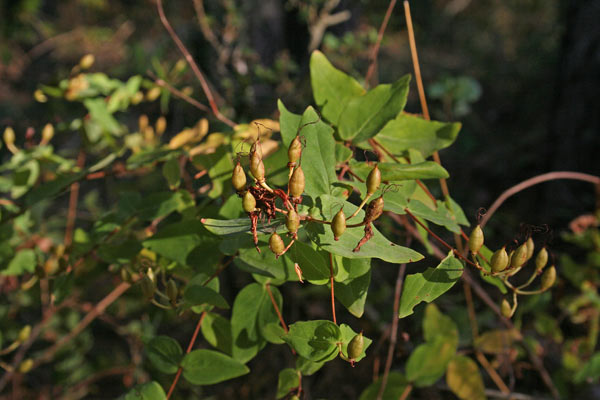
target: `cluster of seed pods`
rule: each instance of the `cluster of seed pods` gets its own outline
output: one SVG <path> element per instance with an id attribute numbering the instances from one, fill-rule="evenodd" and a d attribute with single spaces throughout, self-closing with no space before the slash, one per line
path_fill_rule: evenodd
<path id="1" fill-rule="evenodd" d="M 515 249 L 507 252 L 505 246 L 495 251 L 489 261 L 490 271 L 487 271 L 480 266 L 477 256 L 484 243 L 484 232 L 478 224 L 470 234 L 469 241 L 469 249 L 476 267 L 486 274 L 500 278 L 508 288 L 512 290 L 513 294 L 513 305 L 511 306 L 508 300 L 504 298 L 501 303 L 501 311 L 504 316 L 508 318 L 512 317 L 517 307 L 517 295 L 531 295 L 541 293 L 551 288 L 556 280 L 556 269 L 554 265 L 547 267 L 549 256 L 547 249 L 544 247 L 538 251 L 534 261 L 535 269 L 529 279 L 524 283 L 518 286 L 513 285 L 507 280 L 522 270 L 533 257 L 535 246 L 533 239 L 530 237 Z M 535 278 L 541 274 L 540 284 L 540 288 L 536 290 L 524 290 L 532 284 Z"/>
<path id="2" fill-rule="evenodd" d="M 384 201 L 382 195 L 371 201 L 367 206 L 364 219 L 361 223 L 347 225 L 347 220 L 355 217 L 381 185 L 381 173 L 377 165 L 372 169 L 367 178 L 367 193 L 359 208 L 347 219 L 342 207 L 335 215 L 331 221 L 324 221 L 305 216 L 299 216 L 297 207 L 302 201 L 302 196 L 305 186 L 305 177 L 300 163 L 303 147 L 302 137 L 297 135 L 290 144 L 288 150 L 288 187 L 286 192 L 281 189 L 273 189 L 266 183 L 265 174 L 265 169 L 258 140 L 252 145 L 249 154 L 249 169 L 254 181 L 253 185 L 248 185 L 247 175 L 238 159 L 232 174 L 232 184 L 242 200 L 243 210 L 249 215 L 255 247 L 259 251 L 257 230 L 259 219 L 266 218 L 270 221 L 278 211 L 286 215 L 285 225 L 292 240 L 287 246 L 281 236 L 274 231 L 269 238 L 269 248 L 275 254 L 277 258 L 286 253 L 297 238 L 297 234 L 301 221 L 306 220 L 330 225 L 335 239 L 338 240 L 348 227 L 365 226 L 365 234 L 353 250 L 357 252 L 373 235 L 371 223 L 377 219 L 383 212 Z M 283 203 L 284 209 L 277 208 L 275 201 L 279 198 Z"/>

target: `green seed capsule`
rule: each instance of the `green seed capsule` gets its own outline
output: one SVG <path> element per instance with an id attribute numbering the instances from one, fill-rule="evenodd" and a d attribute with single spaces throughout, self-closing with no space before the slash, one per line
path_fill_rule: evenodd
<path id="1" fill-rule="evenodd" d="M 283 254 L 285 249 L 285 245 L 282 238 L 275 232 L 270 236 L 269 241 L 269 247 L 274 254 L 278 257 Z"/>
<path id="2" fill-rule="evenodd" d="M 166 286 L 166 293 L 169 298 L 171 304 L 175 305 L 177 302 L 178 295 L 179 293 L 178 288 L 176 283 L 173 279 L 169 279 Z"/>
<path id="3" fill-rule="evenodd" d="M 251 153 L 250 158 L 250 170 L 255 179 L 260 182 L 264 181 L 265 175 L 265 169 L 264 164 L 261 157 L 258 152 L 254 149 Z"/>
<path id="4" fill-rule="evenodd" d="M 21 343 L 26 341 L 29 337 L 31 333 L 31 326 L 29 325 L 25 325 L 20 331 L 18 335 L 17 341 L 21 342 Z"/>
<path id="5" fill-rule="evenodd" d="M 348 358 L 352 360 L 353 360 L 359 357 L 362 353 L 364 346 L 364 340 L 363 333 L 361 332 L 352 339 L 349 343 L 347 348 Z"/>
<path id="6" fill-rule="evenodd" d="M 520 268 L 527 260 L 527 246 L 525 242 L 524 244 L 520 245 L 514 252 L 511 257 L 510 266 L 513 268 Z"/>
<path id="7" fill-rule="evenodd" d="M 238 162 L 234 168 L 233 170 L 232 177 L 232 184 L 236 190 L 236 191 L 240 192 L 246 189 L 246 185 L 247 181 L 246 179 L 246 175 L 240 163 Z"/>
<path id="8" fill-rule="evenodd" d="M 155 284 L 152 280 L 151 278 L 146 275 L 140 280 L 140 282 L 142 293 L 144 297 L 149 299 L 153 297 L 156 288 Z"/>
<path id="9" fill-rule="evenodd" d="M 302 144 L 298 135 L 292 141 L 288 149 L 288 158 L 290 163 L 293 164 L 297 162 L 300 159 L 302 150 Z"/>
<path id="10" fill-rule="evenodd" d="M 365 217 L 365 221 L 371 222 L 375 220 L 381 216 L 383 212 L 384 204 L 383 196 L 381 196 L 371 201 L 367 207 Z"/>
<path id="11" fill-rule="evenodd" d="M 28 372 L 33 368 L 34 362 L 31 358 L 28 358 L 21 362 L 21 363 L 18 368 L 18 370 L 19 372 L 24 374 Z"/>
<path id="12" fill-rule="evenodd" d="M 535 263 L 536 265 L 536 269 L 541 270 L 546 266 L 548 259 L 548 253 L 546 249 L 547 248 L 542 248 L 538 253 L 536 257 Z"/>
<path id="13" fill-rule="evenodd" d="M 469 248 L 472 253 L 475 254 L 480 250 L 484 243 L 484 235 L 483 231 L 480 226 L 481 225 L 477 225 L 472 231 L 469 238 Z"/>
<path id="14" fill-rule="evenodd" d="M 336 215 L 334 217 L 331 224 L 331 228 L 333 232 L 335 241 L 339 240 L 339 237 L 343 234 L 346 229 L 346 217 L 343 211 L 343 209 L 340 209 Z"/>
<path id="15" fill-rule="evenodd" d="M 503 299 L 501 305 L 501 312 L 504 317 L 509 318 L 512 316 L 512 309 L 509 303 L 506 299 Z"/>
<path id="16" fill-rule="evenodd" d="M 496 273 L 500 272 L 506 269 L 509 263 L 509 257 L 504 246 L 498 250 L 493 254 L 490 262 L 492 271 Z"/>
<path id="17" fill-rule="evenodd" d="M 367 195 L 371 195 L 376 192 L 379 187 L 381 183 L 381 173 L 378 167 L 378 165 L 376 165 L 371 171 L 368 176 L 367 179 Z"/>
<path id="18" fill-rule="evenodd" d="M 300 224 L 300 220 L 298 215 L 296 211 L 292 209 L 289 209 L 286 218 L 286 226 L 289 232 L 289 233 L 294 234 L 296 233 L 298 229 Z"/>
<path id="19" fill-rule="evenodd" d="M 533 255 L 535 247 L 534 243 L 531 237 L 525 242 L 525 243 L 527 251 L 526 260 L 526 261 L 530 259 Z"/>
<path id="20" fill-rule="evenodd" d="M 300 197 L 304 191 L 305 185 L 305 177 L 302 168 L 298 165 L 294 170 L 294 171 L 289 181 L 289 192 L 292 197 Z"/>
<path id="21" fill-rule="evenodd" d="M 249 192 L 251 191 L 246 191 L 243 196 L 242 201 L 242 205 L 245 212 L 250 213 L 255 211 L 256 207 L 256 200 L 254 196 Z"/>
<path id="22" fill-rule="evenodd" d="M 550 266 L 542 275 L 541 280 L 541 290 L 543 291 L 547 290 L 552 287 L 555 282 L 556 278 L 556 270 L 554 266 Z"/>

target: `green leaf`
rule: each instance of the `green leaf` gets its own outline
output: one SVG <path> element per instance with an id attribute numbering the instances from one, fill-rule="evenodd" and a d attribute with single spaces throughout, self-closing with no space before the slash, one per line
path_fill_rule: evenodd
<path id="1" fill-rule="evenodd" d="M 259 242 L 260 253 L 258 253 L 251 240 L 251 236 L 246 236 L 245 240 L 245 244 L 243 248 L 239 248 L 239 257 L 235 259 L 236 265 L 242 269 L 252 273 L 256 273 L 273 278 L 278 284 L 287 281 L 297 281 L 298 277 L 294 271 L 293 263 L 287 254 L 276 259 L 274 255 L 269 248 L 264 236 Z M 246 268 L 245 264 L 253 268 L 251 269 Z"/>
<path id="2" fill-rule="evenodd" d="M 411 200 L 408 204 L 408 208 L 413 215 L 425 219 L 438 225 L 443 226 L 450 231 L 456 233 L 460 233 L 460 228 L 456 221 L 455 217 L 452 215 L 446 207 L 443 201 L 438 200 L 435 209 L 433 209 L 418 200 Z"/>
<path id="3" fill-rule="evenodd" d="M 441 313 L 436 305 L 432 303 L 433 304 L 428 304 L 425 310 L 425 316 L 423 320 L 423 333 L 426 341 L 434 341 L 437 336 L 442 336 L 456 347 L 458 346 L 459 334 L 457 325 L 451 318 Z"/>
<path id="4" fill-rule="evenodd" d="M 196 247 L 205 244 L 209 245 L 205 251 L 210 251 L 211 245 L 214 250 L 219 240 L 211 235 L 204 227 L 201 222 L 194 220 L 186 220 L 174 223 L 161 228 L 156 234 L 147 239 L 142 242 L 143 246 L 161 255 L 177 262 L 183 265 L 187 264 L 188 256 Z"/>
<path id="5" fill-rule="evenodd" d="M 443 167 L 432 161 L 424 161 L 411 164 L 389 163 L 382 162 L 377 164 L 381 173 L 382 181 L 394 181 L 418 179 L 436 179 L 447 178 L 450 176 Z M 373 165 L 365 162 L 350 161 L 350 167 L 353 172 L 360 176 L 366 176 L 373 169 Z"/>
<path id="6" fill-rule="evenodd" d="M 350 99 L 341 114 L 339 120 L 338 128 L 340 137 L 344 140 L 351 140 L 355 143 L 359 143 L 375 136 L 387 122 L 394 118 L 403 110 L 406 103 L 409 87 L 410 75 L 405 75 L 393 84 L 382 84 L 368 91 L 366 94 Z"/>
<path id="7" fill-rule="evenodd" d="M 357 277 L 352 277 L 340 282 L 334 282 L 335 290 L 335 298 L 345 306 L 351 314 L 358 318 L 362 317 L 364 311 L 364 307 L 371 278 L 371 270 L 369 269 L 365 274 Z"/>
<path id="8" fill-rule="evenodd" d="M 428 386 L 434 383 L 441 378 L 446 370 L 447 365 L 456 352 L 456 345 L 447 340 L 444 336 L 436 336 L 434 340 L 418 346 L 411 354 L 406 364 L 406 378 L 416 386 L 419 387 Z"/>
<path id="9" fill-rule="evenodd" d="M 586 380 L 592 382 L 597 381 L 600 376 L 600 351 L 592 356 L 590 360 L 576 373 L 574 379 L 575 383 L 581 383 Z"/>
<path id="10" fill-rule="evenodd" d="M 285 333 L 280 323 L 279 318 L 269 297 L 267 291 L 267 298 L 261 303 L 257 319 L 257 325 L 260 333 L 265 340 L 271 343 L 278 344 L 284 344 L 282 337 Z M 276 286 L 270 286 L 269 288 L 280 311 L 283 309 L 283 298 Z"/>
<path id="11" fill-rule="evenodd" d="M 266 293 L 262 286 L 256 283 L 251 283 L 242 289 L 238 294 L 235 299 L 232 310 L 231 324 L 233 341 L 233 357 L 240 362 L 245 363 L 252 359 L 265 344 L 263 337 L 259 333 L 257 323 L 257 318 L 260 307 L 263 301 L 269 301 Z"/>
<path id="12" fill-rule="evenodd" d="M 124 133 L 124 129 L 109 111 L 107 107 L 107 104 L 103 98 L 91 98 L 89 99 L 85 99 L 83 103 L 88 110 L 90 115 L 90 120 L 97 123 L 104 131 L 113 135 L 118 136 L 122 135 Z"/>
<path id="13" fill-rule="evenodd" d="M 457 397 L 463 400 L 486 400 L 485 388 L 481 374 L 477 365 L 473 360 L 468 357 L 461 355 L 456 355 L 450 362 L 447 367 L 446 377 L 446 381 L 449 387 Z"/>
<path id="14" fill-rule="evenodd" d="M 72 173 L 58 174 L 56 178 L 51 181 L 44 182 L 44 183 L 31 189 L 24 198 L 24 204 L 29 207 L 37 203 L 42 200 L 55 197 L 68 187 L 74 182 L 82 178 L 85 174 L 85 172 L 79 172 L 77 173 Z"/>
<path id="15" fill-rule="evenodd" d="M 183 352 L 178 342 L 167 336 L 156 336 L 149 341 L 145 348 L 146 355 L 153 365 L 161 372 L 167 374 L 173 374 L 177 372 L 183 355 Z"/>
<path id="16" fill-rule="evenodd" d="M 217 349 L 229 355 L 232 355 L 232 334 L 230 321 L 215 313 L 207 312 L 201 325 L 202 333 L 207 342 Z"/>
<path id="17" fill-rule="evenodd" d="M 479 350 L 485 353 L 494 354 L 505 354 L 512 346 L 514 341 L 520 339 L 521 335 L 519 331 L 515 329 L 506 329 L 504 330 L 494 330 L 483 333 L 474 341 L 474 346 Z"/>
<path id="18" fill-rule="evenodd" d="M 222 353 L 211 350 L 202 349 L 192 351 L 185 356 L 181 364 L 183 368 L 183 375 L 186 380 L 195 385 L 209 385 L 214 384 L 238 377 L 247 374 L 250 370 L 245 365 L 234 359 Z"/>
<path id="19" fill-rule="evenodd" d="M 300 378 L 299 373 L 295 369 L 289 368 L 285 368 L 279 372 L 278 381 L 277 394 L 275 398 L 280 399 L 284 397 L 291 391 L 299 387 L 300 382 Z"/>
<path id="20" fill-rule="evenodd" d="M 347 147 L 340 143 L 336 142 L 335 147 L 335 155 L 336 163 L 337 165 L 342 164 L 346 162 L 352 158 L 353 152 L 350 148 Z"/>
<path id="21" fill-rule="evenodd" d="M 296 362 L 296 368 L 302 375 L 307 376 L 313 375 L 316 372 L 326 363 L 326 361 L 316 362 L 307 359 L 301 356 L 298 356 Z"/>
<path id="22" fill-rule="evenodd" d="M 335 170 L 336 163 L 335 156 L 335 142 L 332 128 L 321 120 L 319 116 L 311 106 L 306 109 L 299 121 L 298 116 L 291 113 L 287 110 L 281 101 L 279 101 L 280 120 L 282 140 L 287 149 L 301 126 L 302 128 L 300 135 L 304 136 L 306 145 L 302 152 L 301 164 L 305 177 L 305 193 L 312 196 L 330 193 L 332 183 L 337 181 Z"/>
<path id="23" fill-rule="evenodd" d="M 157 382 L 154 381 L 139 385 L 138 385 L 133 388 L 125 395 L 121 397 L 124 400 L 166 400 L 166 395 L 162 387 Z"/>
<path id="24" fill-rule="evenodd" d="M 459 131 L 461 128 L 461 123 L 446 123 L 435 121 L 428 121 L 422 118 L 408 114 L 400 114 L 395 119 L 388 122 L 375 137 L 379 144 L 380 144 L 393 154 L 398 155 L 402 155 L 410 149 L 415 149 L 420 151 L 424 157 L 428 157 L 436 151 L 443 149 L 451 145 L 456 139 Z"/>
<path id="25" fill-rule="evenodd" d="M 283 338 L 299 355 L 312 361 L 317 362 L 327 361 L 336 357 L 338 353 L 337 343 L 343 338 L 339 327 L 331 321 L 325 320 L 314 320 L 312 321 L 299 321 L 289 326 L 289 331 Z"/>
<path id="26" fill-rule="evenodd" d="M 179 164 L 178 160 L 176 158 L 172 158 L 163 164 L 162 173 L 166 180 L 172 190 L 178 188 L 180 184 L 181 176 Z"/>
<path id="27" fill-rule="evenodd" d="M 406 277 L 400 302 L 399 318 L 403 318 L 413 313 L 413 308 L 418 304 L 424 301 L 429 303 L 437 298 L 450 289 L 462 275 L 463 267 L 462 263 L 450 252 L 446 258 L 435 268 L 429 268 L 423 273 L 410 274 Z"/>
<path id="28" fill-rule="evenodd" d="M 317 50 L 312 53 L 310 61 L 310 66 L 311 84 L 315 103 L 320 107 L 323 117 L 337 126 L 339 122 L 339 117 L 347 106 L 348 102 L 353 98 L 363 95 L 365 91 L 362 87 L 355 79 L 334 67 L 320 51 Z"/>
<path id="29" fill-rule="evenodd" d="M 17 276 L 29 272 L 29 273 L 34 272 L 37 264 L 36 255 L 33 249 L 24 249 L 16 253 L 5 269 L 0 271 L 0 275 L 5 276 Z"/>
<path id="30" fill-rule="evenodd" d="M 153 193 L 147 196 L 143 197 L 138 205 L 136 210 L 140 219 L 147 221 L 151 221 L 166 216 L 174 211 L 181 210 L 189 206 L 190 206 L 189 193 L 182 191 L 178 191 L 176 192 L 161 192 Z"/>
<path id="31" fill-rule="evenodd" d="M 307 231 L 311 240 L 324 250 L 334 254 L 349 258 L 378 258 L 391 263 L 401 263 L 418 261 L 424 257 L 412 249 L 394 244 L 385 238 L 377 229 L 373 227 L 374 236 L 355 253 L 353 250 L 364 235 L 364 227 L 348 228 L 338 241 L 334 240 L 333 234 L 329 225 L 314 222 L 310 222 L 306 226 Z M 317 198 L 317 208 L 321 210 L 321 215 L 320 219 L 331 221 L 333 214 L 333 210 L 338 210 L 342 204 L 346 215 L 350 215 L 358 208 L 353 204 L 328 195 L 324 195 Z M 362 209 L 352 221 L 352 223 L 364 220 L 364 212 Z"/>
<path id="32" fill-rule="evenodd" d="M 222 220 L 207 218 L 202 218 L 201 221 L 205 228 L 212 233 L 216 235 L 230 235 L 243 232 L 251 234 L 250 227 L 250 221 L 248 217 L 236 219 Z M 283 219 L 274 219 L 270 222 L 260 223 L 257 230 L 258 233 L 268 234 L 272 233 L 274 228 L 279 228 L 277 232 L 286 232 L 286 230 Z"/>
<path id="33" fill-rule="evenodd" d="M 203 286 L 199 285 L 188 285 L 185 290 L 183 297 L 186 302 L 190 306 L 196 306 L 206 304 L 212 305 L 216 307 L 227 309 L 230 308 L 227 302 L 219 293 L 208 287 Z"/>
<path id="34" fill-rule="evenodd" d="M 351 327 L 345 324 L 341 324 L 340 328 L 342 339 L 341 338 L 342 344 L 342 353 L 346 356 L 348 356 L 347 348 L 349 343 L 358 333 L 358 332 L 353 331 Z M 364 344 L 362 353 L 359 357 L 355 358 L 355 362 L 362 360 L 366 355 L 366 351 L 368 347 L 372 344 L 372 340 L 363 335 Z"/>
<path id="35" fill-rule="evenodd" d="M 391 371 L 388 375 L 388 381 L 381 398 L 384 400 L 395 400 L 400 398 L 409 383 L 404 376 L 400 372 Z M 359 400 L 377 400 L 382 380 L 378 379 L 367 387 L 360 395 Z"/>

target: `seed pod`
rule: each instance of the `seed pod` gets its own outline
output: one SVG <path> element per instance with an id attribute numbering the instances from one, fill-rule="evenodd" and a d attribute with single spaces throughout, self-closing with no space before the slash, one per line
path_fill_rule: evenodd
<path id="1" fill-rule="evenodd" d="M 259 182 L 264 181 L 265 175 L 265 169 L 264 164 L 260 155 L 254 148 L 250 155 L 250 170 L 255 179 Z"/>
<path id="2" fill-rule="evenodd" d="M 169 279 L 166 286 L 166 293 L 170 300 L 171 304 L 175 305 L 177 301 L 178 295 L 178 288 L 176 283 L 173 279 Z"/>
<path id="3" fill-rule="evenodd" d="M 371 171 L 368 176 L 367 179 L 367 195 L 371 195 L 376 192 L 376 191 L 379 187 L 381 183 L 381 173 L 378 167 L 378 165 L 376 165 Z"/>
<path id="4" fill-rule="evenodd" d="M 139 132 L 141 133 L 148 127 L 149 123 L 149 119 L 147 115 L 146 114 L 142 114 L 138 119 L 138 124 Z"/>
<path id="5" fill-rule="evenodd" d="M 19 372 L 24 374 L 28 372 L 33 368 L 34 362 L 31 358 L 28 358 L 21 362 L 21 363 L 18 368 L 18 370 Z"/>
<path id="6" fill-rule="evenodd" d="M 293 164 L 295 163 L 300 159 L 302 150 L 302 144 L 298 135 L 292 141 L 288 149 L 288 155 L 289 163 Z"/>
<path id="7" fill-rule="evenodd" d="M 524 243 L 518 247 L 514 252 L 511 257 L 510 266 L 513 268 L 518 268 L 522 266 L 527 260 L 526 255 L 527 257 L 527 247 L 526 243 Z"/>
<path id="8" fill-rule="evenodd" d="M 543 291 L 547 290 L 552 287 L 555 282 L 556 278 L 556 270 L 554 266 L 550 266 L 542 275 L 541 280 L 541 290 Z"/>
<path id="9" fill-rule="evenodd" d="M 9 126 L 5 128 L 3 135 L 3 139 L 6 145 L 9 147 L 14 144 L 15 140 L 15 133 L 12 127 Z"/>
<path id="10" fill-rule="evenodd" d="M 527 251 L 526 260 L 526 261 L 530 259 L 533 255 L 535 247 L 534 243 L 531 237 L 525 242 Z"/>
<path id="11" fill-rule="evenodd" d="M 364 346 L 364 340 L 363 333 L 361 332 L 353 338 L 349 343 L 347 348 L 348 358 L 354 360 L 359 357 L 362 353 Z"/>
<path id="12" fill-rule="evenodd" d="M 53 137 L 55 132 L 52 124 L 48 123 L 49 124 L 46 124 L 42 130 L 42 135 L 41 133 L 42 138 L 40 142 L 40 145 L 46 145 L 50 142 Z"/>
<path id="13" fill-rule="evenodd" d="M 26 341 L 29 337 L 31 333 L 31 326 L 29 325 L 25 325 L 20 331 L 18 335 L 17 341 L 21 343 Z"/>
<path id="14" fill-rule="evenodd" d="M 254 212 L 256 208 L 256 200 L 254 196 L 249 192 L 251 191 L 246 191 L 244 195 L 243 194 L 242 204 L 244 211 L 248 213 Z"/>
<path id="15" fill-rule="evenodd" d="M 270 236 L 269 241 L 269 247 L 274 254 L 278 257 L 283 254 L 285 249 L 285 245 L 282 238 L 275 232 Z"/>
<path id="16" fill-rule="evenodd" d="M 146 100 L 151 102 L 156 100 L 161 94 L 161 88 L 157 86 L 156 86 L 152 88 L 146 93 Z"/>
<path id="17" fill-rule="evenodd" d="M 472 253 L 475 254 L 480 250 L 484 243 L 484 234 L 479 224 L 472 231 L 469 238 L 469 248 Z"/>
<path id="18" fill-rule="evenodd" d="M 143 92 L 139 91 L 132 96 L 130 101 L 132 105 L 136 105 L 138 104 L 143 100 L 144 96 Z"/>
<path id="19" fill-rule="evenodd" d="M 501 305 L 501 312 L 504 317 L 509 318 L 512 316 L 512 309 L 507 299 L 503 299 Z"/>
<path id="20" fill-rule="evenodd" d="M 155 127 L 156 134 L 159 136 L 163 134 L 165 132 L 167 125 L 166 119 L 163 115 L 156 120 Z"/>
<path id="21" fill-rule="evenodd" d="M 292 197 L 300 197 L 304 191 L 305 185 L 305 179 L 303 171 L 301 167 L 297 166 L 294 171 L 289 181 L 289 192 Z"/>
<path id="22" fill-rule="evenodd" d="M 79 65 L 82 70 L 86 70 L 90 68 L 91 68 L 95 61 L 95 58 L 93 54 L 85 54 L 80 60 Z"/>
<path id="23" fill-rule="evenodd" d="M 148 299 L 153 298 L 156 287 L 154 282 L 146 274 L 140 281 L 141 288 L 143 296 Z"/>
<path id="24" fill-rule="evenodd" d="M 538 253 L 535 260 L 536 268 L 537 270 L 541 270 L 546 266 L 548 259 L 548 253 L 545 247 L 538 252 Z"/>
<path id="25" fill-rule="evenodd" d="M 300 220 L 298 215 L 296 211 L 292 209 L 290 209 L 287 214 L 286 219 L 286 226 L 289 232 L 289 233 L 294 234 L 297 232 L 300 224 Z"/>
<path id="26" fill-rule="evenodd" d="M 509 263 L 509 257 L 504 246 L 498 250 L 493 254 L 490 262 L 491 266 L 492 272 L 496 273 L 505 270 Z"/>
<path id="27" fill-rule="evenodd" d="M 236 191 L 241 192 L 245 190 L 246 188 L 247 178 L 246 180 L 246 175 L 240 163 L 238 162 L 234 168 L 233 170 L 232 177 L 232 184 Z"/>
<path id="28" fill-rule="evenodd" d="M 339 240 L 339 237 L 343 234 L 346 229 L 346 217 L 344 213 L 342 207 L 334 217 L 332 220 L 331 224 L 331 228 L 333 232 L 335 241 Z"/>
<path id="29" fill-rule="evenodd" d="M 384 203 L 383 196 L 381 196 L 371 201 L 367 207 L 365 215 L 365 221 L 370 222 L 374 221 L 382 215 L 383 211 Z"/>
<path id="30" fill-rule="evenodd" d="M 33 95 L 35 100 L 40 103 L 46 103 L 48 99 L 46 95 L 44 94 L 42 90 L 38 89 L 34 91 L 34 95 Z"/>

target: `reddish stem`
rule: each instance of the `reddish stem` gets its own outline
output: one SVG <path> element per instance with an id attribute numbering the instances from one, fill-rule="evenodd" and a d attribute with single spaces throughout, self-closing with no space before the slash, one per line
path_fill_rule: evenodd
<path id="1" fill-rule="evenodd" d="M 331 297 L 331 304 L 332 310 L 333 322 L 337 325 L 336 313 L 335 306 L 334 282 L 333 261 L 333 256 L 330 252 L 329 254 L 330 268 L 330 275 Z"/>
<path id="2" fill-rule="evenodd" d="M 377 40 L 369 57 L 370 58 L 370 62 L 365 79 L 365 84 L 368 85 L 371 78 L 375 70 L 377 62 L 377 57 L 382 39 L 393 10 L 396 4 L 396 0 L 391 0 L 389 4 L 383 21 L 378 32 Z"/>
<path id="3" fill-rule="evenodd" d="M 286 334 L 288 333 L 288 328 L 285 322 L 277 304 L 270 288 L 270 283 L 266 283 L 266 290 L 269 296 L 274 308 L 277 315 L 280 321 L 282 327 Z"/>

